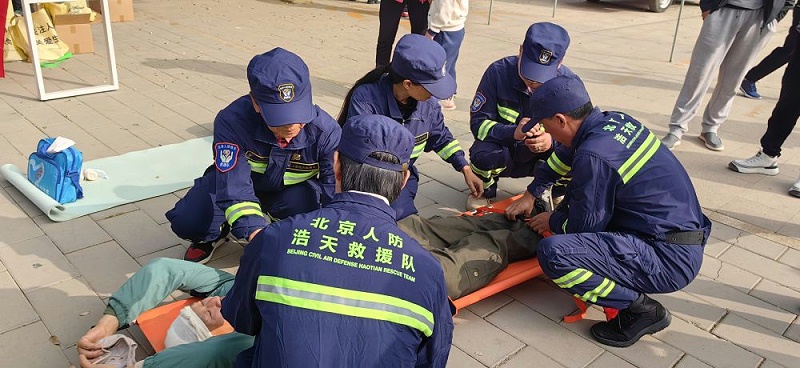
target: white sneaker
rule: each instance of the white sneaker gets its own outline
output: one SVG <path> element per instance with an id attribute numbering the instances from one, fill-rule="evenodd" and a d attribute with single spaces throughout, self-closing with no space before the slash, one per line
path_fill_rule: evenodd
<path id="1" fill-rule="evenodd" d="M 779 171 L 777 164 L 777 157 L 772 157 L 760 151 L 755 155 L 746 159 L 734 160 L 730 162 L 728 166 L 731 170 L 742 173 L 772 175 L 777 175 Z"/>
<path id="2" fill-rule="evenodd" d="M 469 211 L 475 210 L 482 207 L 486 207 L 490 205 L 490 200 L 484 197 L 475 197 L 469 194 L 466 203 L 466 210 Z"/>
<path id="3" fill-rule="evenodd" d="M 800 197 L 800 178 L 798 178 L 798 181 L 792 185 L 789 189 L 788 193 L 793 196 L 798 197 Z"/>

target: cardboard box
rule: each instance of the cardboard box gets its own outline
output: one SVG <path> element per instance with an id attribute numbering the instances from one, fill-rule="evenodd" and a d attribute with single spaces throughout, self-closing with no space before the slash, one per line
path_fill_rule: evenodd
<path id="1" fill-rule="evenodd" d="M 108 0 L 108 4 L 111 22 L 127 22 L 134 21 L 134 14 L 132 2 L 134 0 Z M 98 13 L 102 14 L 102 8 L 101 1 L 97 0 L 89 0 L 87 3 L 91 9 Z M 103 16 L 107 16 L 104 13 Z"/>
<path id="2" fill-rule="evenodd" d="M 56 32 L 61 40 L 66 43 L 73 54 L 90 53 L 94 52 L 93 36 L 90 21 L 90 14 L 61 14 L 52 16 Z"/>
<path id="3" fill-rule="evenodd" d="M 86 24 L 90 23 L 91 19 L 91 14 L 61 14 L 59 15 L 53 15 L 52 20 L 54 25 L 59 25 L 82 24 Z"/>
<path id="4" fill-rule="evenodd" d="M 94 53 L 94 45 L 91 24 L 89 23 L 84 24 L 69 24 L 55 25 L 55 29 L 60 40 L 64 41 L 69 47 L 71 53 L 75 54 L 88 53 Z"/>

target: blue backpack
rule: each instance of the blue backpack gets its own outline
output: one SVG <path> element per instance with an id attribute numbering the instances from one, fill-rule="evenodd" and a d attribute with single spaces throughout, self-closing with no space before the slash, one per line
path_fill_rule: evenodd
<path id="1" fill-rule="evenodd" d="M 59 152 L 51 154 L 46 152 L 55 138 L 46 138 L 40 140 L 36 151 L 29 156 L 27 174 L 28 180 L 38 188 L 61 204 L 73 202 L 83 197 L 83 193 L 80 184 L 80 174 L 82 163 L 82 153 L 73 146 Z"/>

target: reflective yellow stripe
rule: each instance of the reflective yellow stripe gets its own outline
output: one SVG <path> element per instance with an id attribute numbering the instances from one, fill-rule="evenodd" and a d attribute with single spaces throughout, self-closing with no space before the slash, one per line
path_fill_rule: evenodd
<path id="1" fill-rule="evenodd" d="M 455 153 L 462 150 L 461 146 L 457 140 L 453 140 L 448 144 L 437 152 L 437 153 L 442 159 L 446 160 L 452 156 Z"/>
<path id="2" fill-rule="evenodd" d="M 615 282 L 606 278 L 604 278 L 603 282 L 599 286 L 594 289 L 587 292 L 580 297 L 582 300 L 594 303 L 597 301 L 598 297 L 605 297 L 612 291 L 615 286 Z"/>
<path id="3" fill-rule="evenodd" d="M 507 168 L 504 167 L 497 168 L 495 169 L 487 170 L 483 170 L 479 168 L 478 168 L 473 164 L 471 162 L 470 166 L 473 172 L 477 175 L 486 178 L 498 175 Z"/>
<path id="4" fill-rule="evenodd" d="M 568 274 L 553 280 L 559 287 L 564 288 L 569 288 L 581 283 L 585 281 L 594 274 L 590 271 L 582 268 L 578 268 L 568 273 Z"/>
<path id="5" fill-rule="evenodd" d="M 477 138 L 482 141 L 483 140 L 488 136 L 490 130 L 494 125 L 499 124 L 495 121 L 489 120 L 484 120 L 481 124 L 478 130 L 478 133 Z"/>
<path id="6" fill-rule="evenodd" d="M 474 164 L 470 163 L 470 166 L 473 172 L 482 180 L 484 184 L 484 188 L 487 188 L 495 183 L 495 179 L 500 173 L 507 168 L 503 167 L 487 171 L 477 168 Z"/>
<path id="7" fill-rule="evenodd" d="M 563 163 L 558 157 L 555 152 L 550 155 L 547 161 L 548 166 L 556 173 L 562 176 L 566 175 L 572 168 Z"/>
<path id="8" fill-rule="evenodd" d="M 642 167 L 654 154 L 660 146 L 660 142 L 652 132 L 650 132 L 644 142 L 639 147 L 623 164 L 618 171 L 623 183 L 627 183 Z"/>
<path id="9" fill-rule="evenodd" d="M 250 160 L 247 160 L 251 168 L 251 171 L 263 174 L 266 170 L 268 163 L 266 162 L 258 162 Z"/>
<path id="10" fill-rule="evenodd" d="M 423 142 L 414 146 L 410 157 L 413 159 L 418 157 L 423 153 L 426 143 L 427 142 Z"/>
<path id="11" fill-rule="evenodd" d="M 298 281 L 272 276 L 259 276 L 255 295 L 255 299 L 300 308 L 361 318 L 385 321 L 407 326 L 421 331 L 426 337 L 431 337 L 434 326 L 434 318 L 432 312 L 418 305 L 396 297 L 374 293 L 345 289 Z"/>
<path id="12" fill-rule="evenodd" d="M 505 120 L 513 124 L 515 124 L 520 113 L 508 107 L 504 107 L 499 105 L 497 107 L 499 116 Z"/>
<path id="13" fill-rule="evenodd" d="M 259 204 L 254 202 L 242 202 L 233 205 L 227 208 L 225 212 L 226 221 L 230 224 L 233 225 L 240 217 L 248 215 L 254 215 L 264 217 Z"/>
<path id="14" fill-rule="evenodd" d="M 562 230 L 565 235 L 567 233 L 567 229 L 568 219 L 565 219 L 564 223 L 562 225 Z"/>
<path id="15" fill-rule="evenodd" d="M 319 170 L 314 170 L 309 172 L 297 173 L 286 171 L 284 174 L 284 185 L 292 185 L 297 184 L 314 177 L 318 175 Z"/>

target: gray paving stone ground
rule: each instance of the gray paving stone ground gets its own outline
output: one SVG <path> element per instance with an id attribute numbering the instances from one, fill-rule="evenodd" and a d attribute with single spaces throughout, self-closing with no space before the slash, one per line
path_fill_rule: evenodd
<path id="1" fill-rule="evenodd" d="M 690 173 L 706 213 L 715 223 L 700 276 L 685 290 L 656 297 L 673 311 L 673 326 L 625 350 L 597 345 L 588 335 L 589 325 L 603 317 L 598 309 L 591 308 L 586 321 L 566 325 L 560 317 L 575 310 L 570 298 L 545 279 L 536 279 L 475 304 L 457 316 L 450 367 L 799 367 L 800 359 L 800 201 L 785 194 L 800 170 L 800 138 L 794 134 L 785 144 L 779 176 L 738 175 L 726 169 L 727 161 L 753 155 L 779 92 L 781 71 L 759 82 L 760 101 L 736 97 L 732 114 L 720 132 L 727 148 L 722 152 L 709 152 L 696 137 L 701 119 L 693 119 L 688 136 L 675 152 Z M 300 54 L 311 67 L 316 103 L 335 116 L 348 87 L 373 65 L 378 6 L 344 0 L 317 0 L 293 5 L 275 0 L 136 0 L 136 22 L 112 24 L 121 85 L 120 91 L 44 102 L 38 102 L 31 64 L 7 63 L 7 78 L 0 81 L 0 162 L 22 166 L 37 140 L 48 134 L 72 137 L 89 160 L 210 135 L 214 113 L 247 90 L 245 67 L 252 55 L 280 46 Z M 77 360 L 75 340 L 99 317 L 108 296 L 145 262 L 159 256 L 180 257 L 188 244 L 171 234 L 163 214 L 186 190 L 104 211 L 64 223 L 53 223 L 6 181 L 0 181 L 0 332 L 0 367 L 66 367 Z M 458 110 L 446 113 L 447 124 L 465 148 L 472 142 L 467 109 L 482 72 L 491 61 L 516 52 L 527 25 L 537 21 L 555 21 L 569 30 L 573 41 L 565 63 L 585 80 L 595 103 L 605 109 L 626 111 L 662 136 L 685 73 L 701 22 L 697 4 L 686 4 L 673 63 L 667 61 L 678 12 L 677 5 L 662 14 L 648 13 L 640 0 L 589 3 L 579 0 L 560 0 L 555 19 L 551 18 L 552 2 L 541 0 L 497 0 L 492 6 L 492 20 L 488 26 L 489 0 L 473 0 L 458 68 Z M 422 176 L 418 204 L 423 215 L 448 214 L 444 207 L 462 209 L 466 187 L 460 177 L 431 153 L 418 161 Z M 96 43 L 99 55 L 77 55 L 61 67 L 44 71 L 48 91 L 99 83 L 106 79 L 102 44 Z M 228 242 L 216 252 L 211 265 L 235 272 L 242 246 Z M 506 197 L 524 189 L 526 181 L 503 179 L 499 191 Z M 784 22 L 761 56 L 782 42 L 789 22 Z M 95 40 L 101 40 L 100 27 L 95 26 Z M 402 21 L 401 32 L 408 32 L 408 22 Z M 135 329 L 129 334 L 141 340 Z"/>

